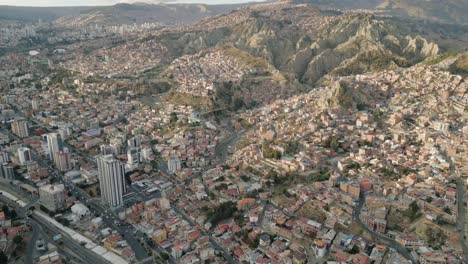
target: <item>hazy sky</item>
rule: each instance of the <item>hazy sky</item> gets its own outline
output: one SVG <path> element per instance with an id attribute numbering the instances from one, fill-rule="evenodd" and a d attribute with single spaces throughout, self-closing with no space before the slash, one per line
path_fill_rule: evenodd
<path id="1" fill-rule="evenodd" d="M 126 2 L 158 2 L 158 0 L 96 0 L 0 0 L 0 5 L 5 5 L 28 6 L 87 6 L 110 5 L 125 1 Z M 258 2 L 262 0 L 178 0 L 172 2 L 185 3 L 194 3 L 217 4 L 235 3 L 252 2 Z"/>

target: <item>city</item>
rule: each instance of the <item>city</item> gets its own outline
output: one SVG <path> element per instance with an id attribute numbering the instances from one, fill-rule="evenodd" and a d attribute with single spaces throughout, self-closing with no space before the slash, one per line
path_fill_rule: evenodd
<path id="1" fill-rule="evenodd" d="M 386 7 L 324 5 L 318 1 L 279 0 L 269 2 L 225 5 L 169 4 L 120 4 L 108 7 L 82 7 L 77 11 L 51 8 L 47 16 L 9 18 L 1 8 L 23 8 L 0 5 L 0 263 L 54 264 L 69 263 L 250 263 L 254 264 L 295 263 L 409 263 L 414 264 L 467 263 L 468 259 L 468 121 L 468 38 L 449 26 L 441 39 L 432 34 L 402 30 L 421 20 Z M 454 12 L 448 21 L 425 16 L 428 22 L 468 27 Z M 166 17 L 149 14 L 170 7 Z"/>

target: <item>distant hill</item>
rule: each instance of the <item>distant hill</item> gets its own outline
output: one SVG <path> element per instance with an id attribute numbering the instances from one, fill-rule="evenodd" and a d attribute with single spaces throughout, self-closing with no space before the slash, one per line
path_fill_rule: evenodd
<path id="1" fill-rule="evenodd" d="M 376 9 L 387 10 L 402 15 L 414 18 L 433 21 L 449 23 L 464 24 L 468 25 L 468 1 L 464 0 L 308 0 L 307 2 L 324 7 L 346 9 L 354 9 L 358 8 L 369 9 Z"/>
<path id="2" fill-rule="evenodd" d="M 11 20 L 23 22 L 36 22 L 39 20 L 46 22 L 50 22 L 63 16 L 76 15 L 85 10 L 93 9 L 95 7 L 30 7 L 10 6 L 0 5 L 0 20 Z"/>
<path id="3" fill-rule="evenodd" d="M 156 22 L 164 24 L 187 23 L 194 22 L 206 17 L 230 11 L 241 6 L 241 4 L 225 5 L 182 4 L 146 4 L 138 3 L 132 4 L 122 3 L 111 6 L 79 7 L 30 7 L 0 6 L 0 20 L 12 20 L 22 22 L 37 22 L 39 19 L 45 22 L 51 22 L 57 20 L 65 26 L 69 23 L 80 24 L 84 26 L 91 24 L 104 24 L 111 25 Z"/>

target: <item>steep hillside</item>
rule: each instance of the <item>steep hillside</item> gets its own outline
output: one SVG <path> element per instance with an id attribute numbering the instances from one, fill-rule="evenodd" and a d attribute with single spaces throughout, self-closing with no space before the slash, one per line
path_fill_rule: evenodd
<path id="1" fill-rule="evenodd" d="M 468 76 L 468 52 L 463 54 L 449 67 L 450 71 L 454 74 L 458 74 L 466 76 Z"/>
<path id="2" fill-rule="evenodd" d="M 350 12 L 324 12 L 311 5 L 282 1 L 278 2 L 257 4 L 235 10 L 227 14 L 210 16 L 194 24 L 171 27 L 143 34 L 135 38 L 124 41 L 111 49 L 102 48 L 92 52 L 93 56 L 87 54 L 77 55 L 77 61 L 70 62 L 70 68 L 76 68 L 83 72 L 91 72 L 103 76 L 127 75 L 134 73 L 159 77 L 172 84 L 171 94 L 166 99 L 202 105 L 206 107 L 225 108 L 236 110 L 242 107 L 252 107 L 313 89 L 324 81 L 336 76 L 345 76 L 401 67 L 408 67 L 438 53 L 440 47 L 422 37 L 407 34 L 408 30 L 402 30 L 399 24 L 387 19 L 369 14 Z M 107 22 L 103 10 L 89 21 L 95 21 L 100 17 L 102 24 Z M 123 55 L 128 47 L 138 47 Z M 131 6 L 132 11 L 139 12 L 139 8 Z M 197 100 L 186 100 L 190 97 Z M 105 53 L 105 60 L 101 59 Z"/>
<path id="3" fill-rule="evenodd" d="M 268 66 L 268 76 L 276 75 L 276 79 L 281 79 L 281 85 L 264 84 L 272 78 L 255 78 L 255 82 L 248 82 L 248 88 L 254 90 L 260 86 L 262 94 L 277 93 L 281 96 L 289 96 L 299 91 L 313 89 L 326 75 L 339 76 L 364 73 L 370 71 L 399 67 L 407 67 L 439 52 L 438 46 L 419 36 L 410 36 L 402 33 L 398 25 L 369 14 L 346 13 L 326 14 L 311 5 L 286 2 L 258 4 L 223 15 L 208 18 L 190 27 L 179 30 L 161 33 L 154 37 L 163 43 L 169 49 L 169 53 L 176 57 L 198 53 L 206 49 L 219 48 L 228 45 L 247 54 L 255 60 L 262 59 Z M 203 66 L 205 58 L 198 56 L 191 57 L 191 63 Z M 193 88 L 197 92 L 190 92 L 190 86 L 186 86 L 184 92 L 201 95 L 199 86 Z M 249 101 L 266 102 L 256 94 Z M 242 83 L 253 78 L 242 78 L 236 81 L 242 88 Z M 243 89 L 234 85 L 233 88 Z M 291 92 L 284 93 L 288 88 Z"/>

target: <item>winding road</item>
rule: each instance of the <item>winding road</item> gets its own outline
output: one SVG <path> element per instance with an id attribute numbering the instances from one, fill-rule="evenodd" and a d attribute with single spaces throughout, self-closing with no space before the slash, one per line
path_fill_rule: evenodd
<path id="1" fill-rule="evenodd" d="M 364 205 L 365 201 L 365 195 L 361 194 L 358 204 L 355 208 L 355 209 L 353 213 L 353 219 L 361 228 L 370 233 L 377 242 L 387 246 L 393 248 L 401 255 L 405 258 L 410 261 L 414 264 L 418 263 L 417 262 L 405 247 L 404 247 L 393 239 L 387 237 L 375 232 L 367 227 L 360 219 L 359 216 Z"/>

